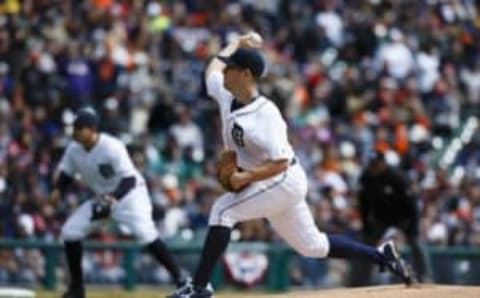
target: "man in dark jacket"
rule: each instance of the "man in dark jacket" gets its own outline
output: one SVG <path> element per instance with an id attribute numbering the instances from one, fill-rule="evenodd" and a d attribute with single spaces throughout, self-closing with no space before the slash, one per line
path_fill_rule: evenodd
<path id="1" fill-rule="evenodd" d="M 375 152 L 371 158 L 367 167 L 360 178 L 360 184 L 361 188 L 358 195 L 363 226 L 362 231 L 362 235 L 364 242 L 371 245 L 377 243 L 382 237 L 389 227 L 394 227 L 402 231 L 405 235 L 407 241 L 411 248 L 412 256 L 412 262 L 419 281 L 424 281 L 429 279 L 429 269 L 427 257 L 425 250 L 422 246 L 419 237 L 419 218 L 420 216 L 417 203 L 417 199 L 407 178 L 397 169 L 391 166 L 386 162 L 384 154 L 380 152 Z M 362 262 L 353 266 L 351 286 L 362 286 L 371 284 L 371 266 L 366 263 Z"/>

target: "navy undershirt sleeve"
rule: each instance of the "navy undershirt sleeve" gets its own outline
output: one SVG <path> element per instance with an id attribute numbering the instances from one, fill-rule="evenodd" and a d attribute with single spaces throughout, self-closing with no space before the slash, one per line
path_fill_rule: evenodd
<path id="1" fill-rule="evenodd" d="M 135 185 L 136 183 L 136 178 L 133 176 L 128 176 L 130 177 L 125 177 L 122 179 L 117 187 L 111 194 L 114 198 L 118 199 L 118 200 L 125 196 Z"/>
<path id="2" fill-rule="evenodd" d="M 66 191 L 73 183 L 74 182 L 74 178 L 62 171 L 60 173 L 55 185 L 57 189 L 59 189 L 62 193 Z"/>

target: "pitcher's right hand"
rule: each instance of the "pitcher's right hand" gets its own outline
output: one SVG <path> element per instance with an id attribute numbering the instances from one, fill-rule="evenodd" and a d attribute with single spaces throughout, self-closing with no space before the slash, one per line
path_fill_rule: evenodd
<path id="1" fill-rule="evenodd" d="M 263 38 L 257 32 L 251 31 L 239 37 L 239 47 L 250 48 L 258 48 L 262 47 L 263 43 Z"/>

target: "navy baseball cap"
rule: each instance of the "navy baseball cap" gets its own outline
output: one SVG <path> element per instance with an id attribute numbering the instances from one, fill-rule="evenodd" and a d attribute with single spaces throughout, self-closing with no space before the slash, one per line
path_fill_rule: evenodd
<path id="1" fill-rule="evenodd" d="M 265 63 L 263 58 L 261 54 L 257 50 L 244 48 L 239 48 L 233 53 L 229 56 L 216 56 L 228 66 L 232 66 L 244 69 L 249 69 L 254 77 L 258 78 L 262 76 L 265 68 Z"/>
<path id="2" fill-rule="evenodd" d="M 83 110 L 79 111 L 76 118 L 75 119 L 73 124 L 75 128 L 85 128 L 85 127 L 97 129 L 99 124 L 99 120 L 97 114 L 92 111 L 86 110 Z"/>

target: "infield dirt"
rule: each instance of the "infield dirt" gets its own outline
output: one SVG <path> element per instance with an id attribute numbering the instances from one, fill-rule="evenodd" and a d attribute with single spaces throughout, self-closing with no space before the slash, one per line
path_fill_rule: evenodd
<path id="1" fill-rule="evenodd" d="M 480 287 L 450 285 L 423 284 L 407 288 L 402 285 L 374 286 L 372 287 L 327 289 L 312 291 L 293 291 L 285 293 L 277 294 L 261 292 L 235 292 L 221 291 L 215 294 L 216 298 L 295 298 L 480 298 Z M 89 289 L 87 292 L 87 298 L 157 298 L 164 297 L 169 292 L 164 289 L 153 289 L 141 289 L 131 292 L 127 292 L 116 289 Z M 61 297 L 61 292 L 38 292 L 36 297 L 43 298 L 56 298 Z"/>

